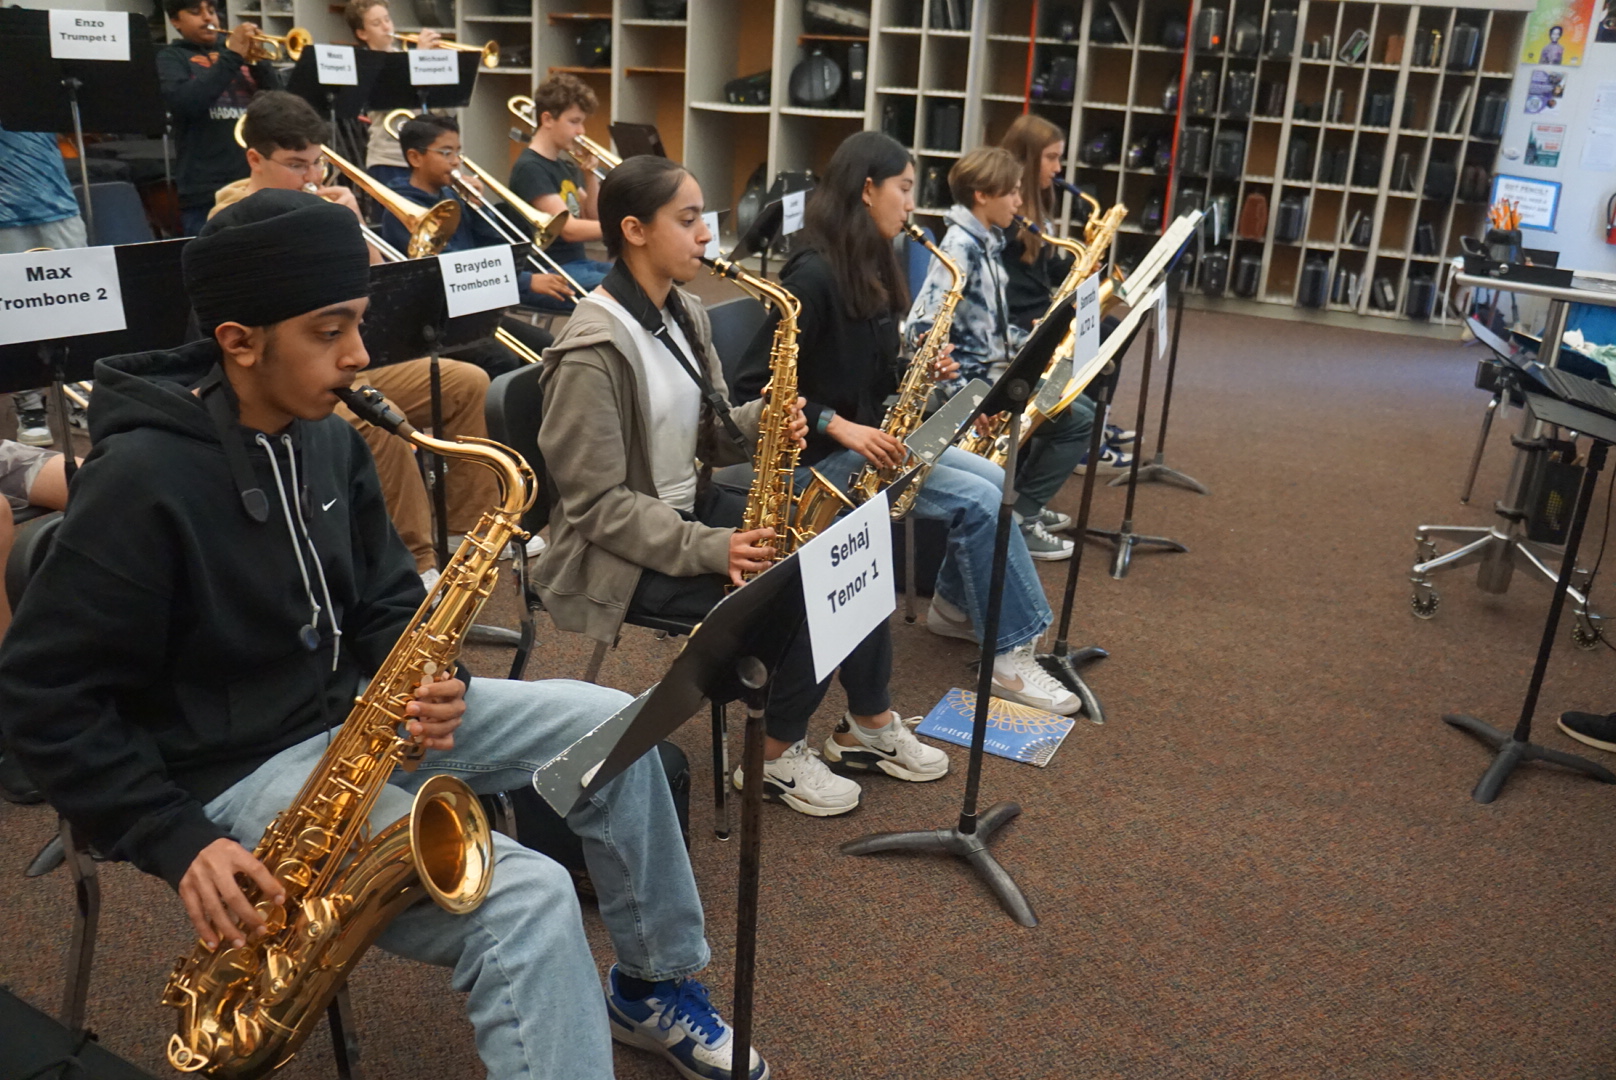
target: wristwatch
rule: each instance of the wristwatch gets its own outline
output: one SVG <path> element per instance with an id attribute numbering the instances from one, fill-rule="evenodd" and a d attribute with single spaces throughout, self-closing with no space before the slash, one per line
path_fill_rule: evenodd
<path id="1" fill-rule="evenodd" d="M 827 434 L 828 428 L 837 415 L 834 409 L 827 407 L 821 410 L 817 419 L 816 428 L 817 433 L 822 435 Z"/>

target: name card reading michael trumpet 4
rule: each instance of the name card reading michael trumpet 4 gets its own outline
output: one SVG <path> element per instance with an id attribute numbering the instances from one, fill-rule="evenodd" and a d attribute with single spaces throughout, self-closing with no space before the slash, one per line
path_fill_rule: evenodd
<path id="1" fill-rule="evenodd" d="M 410 82 L 412 86 L 443 85 L 456 85 L 459 81 L 457 52 L 446 49 L 411 49 L 407 51 L 410 67 Z"/>
<path id="2" fill-rule="evenodd" d="M 50 340 L 126 329 L 126 322 L 115 253 L 112 246 L 0 255 L 0 344 Z"/>
<path id="3" fill-rule="evenodd" d="M 887 619 L 895 608 L 895 597 L 888 498 L 884 490 L 799 549 L 798 556 L 816 676 L 820 681 L 829 676 L 841 662 L 874 628 Z"/>
<path id="4" fill-rule="evenodd" d="M 452 318 L 488 310 L 513 306 L 519 302 L 517 276 L 510 246 L 498 245 L 489 247 L 438 255 L 449 315 Z"/>

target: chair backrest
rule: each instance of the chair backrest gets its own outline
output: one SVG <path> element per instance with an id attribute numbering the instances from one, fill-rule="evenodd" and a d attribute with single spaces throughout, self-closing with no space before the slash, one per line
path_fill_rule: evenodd
<path id="1" fill-rule="evenodd" d="M 911 303 L 926 279 L 932 257 L 928 249 L 924 246 L 904 236 L 903 242 L 906 246 L 906 258 L 905 262 Z M 927 226 L 920 226 L 921 231 L 929 241 L 935 242 L 935 234 Z"/>
<path id="2" fill-rule="evenodd" d="M 736 377 L 748 346 L 767 319 L 769 309 L 749 295 L 722 302 L 707 308 L 712 330 L 713 344 L 720 360 L 722 371 L 733 402 Z"/>
<path id="3" fill-rule="evenodd" d="M 95 235 L 88 238 L 92 245 L 113 245 L 152 242 L 154 236 L 142 202 L 134 184 L 126 181 L 110 182 L 91 182 L 90 190 L 94 211 Z M 74 193 L 82 208 L 84 204 L 83 187 L 75 184 Z"/>
<path id="4" fill-rule="evenodd" d="M 542 414 L 541 365 L 525 365 L 518 369 L 501 375 L 492 380 L 485 399 L 485 422 L 490 438 L 515 450 L 525 459 L 536 474 L 539 494 L 533 506 L 523 518 L 523 527 L 533 533 L 547 525 L 550 513 L 547 471 L 537 442 Z"/>
<path id="5" fill-rule="evenodd" d="M 63 517 L 60 512 L 51 512 L 26 521 L 17 527 L 12 547 L 4 569 L 6 594 L 13 612 L 19 603 L 28 583 L 42 564 Z"/>

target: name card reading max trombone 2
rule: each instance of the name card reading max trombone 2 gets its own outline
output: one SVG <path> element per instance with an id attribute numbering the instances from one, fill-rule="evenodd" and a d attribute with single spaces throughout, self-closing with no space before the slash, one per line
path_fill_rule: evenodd
<path id="1" fill-rule="evenodd" d="M 112 246 L 0 255 L 0 344 L 50 340 L 126 329 L 115 251 Z"/>
<path id="2" fill-rule="evenodd" d="M 497 308 L 511 307 L 519 303 L 517 278 L 511 247 L 502 245 L 438 255 L 447 304 L 448 316 L 452 318 Z"/>
<path id="3" fill-rule="evenodd" d="M 889 504 L 884 490 L 838 521 L 799 550 L 798 555 L 816 679 L 826 679 L 859 642 L 895 610 Z"/>

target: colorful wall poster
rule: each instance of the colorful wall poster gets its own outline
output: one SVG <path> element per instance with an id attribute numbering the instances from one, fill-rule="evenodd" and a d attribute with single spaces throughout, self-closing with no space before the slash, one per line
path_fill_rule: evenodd
<path id="1" fill-rule="evenodd" d="M 1616 0 L 1605 0 L 1604 8 L 1595 32 L 1595 40 L 1599 43 L 1616 43 Z"/>
<path id="2" fill-rule="evenodd" d="M 1501 201 L 1510 201 L 1520 212 L 1519 228 L 1553 231 L 1562 187 L 1558 182 L 1501 174 L 1495 175 L 1489 205 L 1496 205 Z"/>
<path id="3" fill-rule="evenodd" d="M 1592 23 L 1595 0 L 1539 0 L 1536 9 L 1528 18 L 1521 59 L 1522 63 L 1561 66 L 1580 66 Z"/>
<path id="4" fill-rule="evenodd" d="M 1558 166 L 1565 137 L 1566 125 L 1560 124 L 1535 122 L 1530 125 L 1527 143 L 1523 159 L 1523 165 L 1551 168 Z"/>
<path id="5" fill-rule="evenodd" d="M 1560 109 L 1567 87 L 1568 73 L 1540 68 L 1535 68 L 1530 71 L 1528 88 L 1523 109 L 1527 115 L 1535 115 Z"/>

